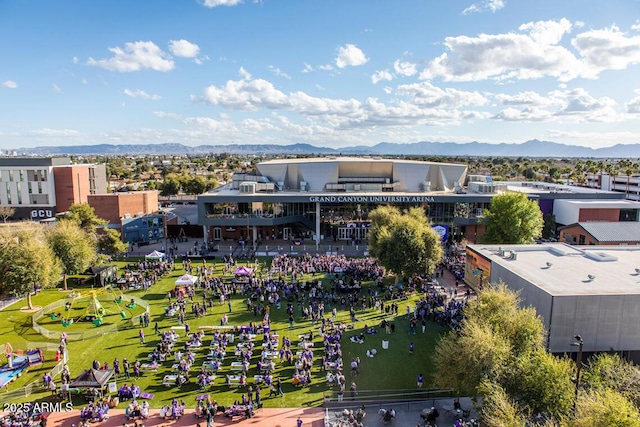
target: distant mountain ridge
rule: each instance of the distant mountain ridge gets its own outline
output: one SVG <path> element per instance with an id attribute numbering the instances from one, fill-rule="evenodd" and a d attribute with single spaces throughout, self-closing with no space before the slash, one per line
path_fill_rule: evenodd
<path id="1" fill-rule="evenodd" d="M 603 158 L 640 158 L 640 144 L 623 145 L 619 144 L 609 147 L 595 149 L 587 147 L 567 145 L 549 141 L 541 141 L 533 139 L 520 144 L 512 143 L 489 144 L 475 141 L 470 143 L 436 142 L 395 143 L 381 142 L 373 146 L 350 146 L 337 149 L 300 143 L 290 145 L 260 144 L 187 146 L 179 143 L 165 143 L 141 145 L 133 144 L 107 144 L 52 147 L 46 146 L 18 149 L 17 152 L 22 155 L 60 156 L 67 155 L 169 155 L 189 154 L 194 155 L 226 153 L 244 155 L 280 155 L 284 154 L 295 155 L 377 155 L 382 156 L 399 155 L 498 157 L 536 157 L 573 158 L 580 157 Z"/>

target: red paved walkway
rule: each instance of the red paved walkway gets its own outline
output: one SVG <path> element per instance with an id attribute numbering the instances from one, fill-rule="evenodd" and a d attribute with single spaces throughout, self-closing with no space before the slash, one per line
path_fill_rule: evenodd
<path id="1" fill-rule="evenodd" d="M 238 418 L 234 421 L 221 415 L 215 416 L 214 426 L 218 426 L 271 427 L 295 427 L 298 416 L 303 420 L 303 427 L 324 427 L 324 408 L 264 408 L 256 411 L 254 417 L 250 419 Z M 151 410 L 151 416 L 143 422 L 145 427 L 160 426 L 172 427 L 195 426 L 199 423 L 202 427 L 206 427 L 206 420 L 201 419 L 197 420 L 193 414 L 194 410 L 186 411 L 185 415 L 178 420 L 164 420 L 158 417 L 158 410 Z M 78 425 L 80 421 L 79 410 L 66 413 L 52 413 L 48 418 L 47 427 L 70 427 L 74 424 Z M 124 410 L 112 409 L 109 413 L 109 420 L 97 423 L 91 423 L 92 427 L 120 427 L 126 424 L 133 426 L 133 422 L 125 420 Z"/>

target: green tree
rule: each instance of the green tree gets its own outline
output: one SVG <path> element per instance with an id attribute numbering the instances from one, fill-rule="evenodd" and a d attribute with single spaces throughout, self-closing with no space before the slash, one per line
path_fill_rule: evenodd
<path id="1" fill-rule="evenodd" d="M 636 427 L 640 426 L 640 415 L 636 407 L 626 398 L 622 394 L 610 389 L 605 389 L 601 390 L 595 390 L 580 394 L 577 401 L 575 418 L 567 421 L 562 424 L 572 427 L 591 427 L 596 426 L 619 427 Z"/>
<path id="2" fill-rule="evenodd" d="M 183 184 L 183 189 L 186 194 L 201 194 L 205 192 L 207 188 L 207 183 L 203 177 L 199 176 L 195 176 L 190 179 L 186 179 Z"/>
<path id="3" fill-rule="evenodd" d="M 70 221 L 74 223 L 87 233 L 91 234 L 95 234 L 98 227 L 103 227 L 107 221 L 96 216 L 94 208 L 88 204 L 84 203 L 81 204 L 73 204 L 61 219 L 66 221 Z"/>
<path id="4" fill-rule="evenodd" d="M 437 368 L 434 380 L 437 386 L 453 388 L 457 393 L 474 396 L 481 395 L 486 399 L 488 394 L 495 392 L 504 393 L 508 398 L 506 409 L 513 406 L 505 420 L 541 413 L 558 420 L 568 413 L 573 401 L 573 384 L 570 379 L 574 368 L 571 360 L 558 358 L 547 353 L 544 347 L 545 332 L 542 320 L 532 307 L 520 308 L 519 295 L 503 284 L 495 284 L 480 291 L 476 300 L 470 302 L 465 309 L 465 318 L 457 332 L 450 332 L 439 341 L 434 352 L 433 363 Z M 499 398 L 500 406 L 504 404 L 504 399 Z"/>
<path id="5" fill-rule="evenodd" d="M 31 297 L 36 285 L 46 288 L 54 286 L 60 279 L 62 268 L 60 263 L 48 245 L 41 226 L 34 227 L 23 227 L 16 230 L 0 230 L 0 273 L 2 290 L 12 295 L 20 297 L 26 296 L 29 309 L 33 308 Z"/>
<path id="6" fill-rule="evenodd" d="M 498 195 L 493 197 L 488 210 L 485 210 L 485 215 L 483 222 L 486 226 L 487 230 L 482 241 L 488 243 L 511 244 L 524 244 L 533 243 L 536 239 L 540 237 L 544 223 L 541 212 L 536 202 L 528 199 L 526 193 L 513 192 Z"/>
<path id="7" fill-rule="evenodd" d="M 484 395 L 482 408 L 481 412 L 483 424 L 489 427 L 521 427 L 526 425 L 526 415 L 522 414 L 518 405 L 511 398 L 500 385 L 489 381 L 484 381 L 481 385 L 482 394 Z"/>
<path id="8" fill-rule="evenodd" d="M 610 389 L 620 393 L 636 405 L 636 407 L 640 407 L 640 372 L 636 366 L 624 360 L 617 353 L 601 353 L 592 357 L 587 363 L 583 371 L 582 382 L 584 388 L 597 390 Z"/>
<path id="9" fill-rule="evenodd" d="M 161 193 L 159 193 L 163 196 L 168 196 L 177 195 L 180 191 L 182 185 L 177 175 L 173 174 L 170 174 L 165 177 L 163 182 L 161 186 Z"/>
<path id="10" fill-rule="evenodd" d="M 542 237 L 546 239 L 556 238 L 556 220 L 554 214 L 545 214 L 543 218 L 544 223 L 542 233 Z"/>
<path id="11" fill-rule="evenodd" d="M 104 228 L 101 233 L 98 237 L 97 246 L 100 253 L 112 256 L 120 254 L 127 250 L 128 244 L 122 241 L 119 233 L 117 230 L 110 228 Z"/>
<path id="12" fill-rule="evenodd" d="M 64 289 L 67 290 L 67 275 L 72 275 L 82 273 L 89 267 L 96 257 L 96 251 L 95 238 L 84 231 L 75 223 L 71 221 L 59 221 L 56 225 L 47 232 L 47 238 L 49 245 L 58 259 L 60 260 L 63 270 L 63 277 Z"/>
<path id="13" fill-rule="evenodd" d="M 440 237 L 430 226 L 423 210 L 418 208 L 408 210 L 404 213 L 393 207 L 383 206 L 376 209 L 370 213 L 371 227 L 369 235 L 369 244 L 372 255 L 380 260 L 381 264 L 398 276 L 399 275 L 409 276 L 415 274 L 434 271 L 436 264 L 442 259 L 442 247 Z"/>

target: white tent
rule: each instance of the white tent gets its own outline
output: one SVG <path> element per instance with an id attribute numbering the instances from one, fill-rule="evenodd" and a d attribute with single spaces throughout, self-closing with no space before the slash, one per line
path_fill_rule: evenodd
<path id="1" fill-rule="evenodd" d="M 184 274 L 175 281 L 176 286 L 177 285 L 193 285 L 197 283 L 199 278 L 198 276 L 193 276 L 188 274 Z"/>
<path id="2" fill-rule="evenodd" d="M 150 260 L 155 260 L 162 259 L 165 257 L 165 253 L 160 252 L 156 250 L 152 251 L 152 252 L 145 256 L 145 259 Z"/>

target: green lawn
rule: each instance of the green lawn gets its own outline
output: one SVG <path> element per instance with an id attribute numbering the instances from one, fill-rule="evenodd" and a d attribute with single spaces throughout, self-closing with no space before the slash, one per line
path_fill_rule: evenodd
<path id="1" fill-rule="evenodd" d="M 395 319 L 396 333 L 388 336 L 381 328 L 376 335 L 367 335 L 365 344 L 356 344 L 349 341 L 349 337 L 359 333 L 364 325 L 377 326 L 385 316 L 375 309 L 357 310 L 358 322 L 343 336 L 342 345 L 347 384 L 355 380 L 359 391 L 415 390 L 415 377 L 421 372 L 425 377 L 425 388 L 428 388 L 433 372 L 430 356 L 437 340 L 447 329 L 428 322 L 427 334 L 408 335 L 408 322 L 405 315 L 407 303 L 414 307 L 417 294 L 406 301 L 398 301 L 400 315 Z M 91 366 L 93 359 L 112 364 L 114 358 L 147 361 L 147 355 L 153 350 L 159 339 L 153 332 L 153 326 L 156 321 L 162 331 L 178 324 L 175 318 L 165 318 L 164 309 L 168 302 L 166 294 L 174 285 L 174 280 L 185 272 L 177 264 L 177 270 L 164 277 L 147 292 L 139 291 L 125 293 L 125 302 L 128 295 L 137 295 L 151 304 L 151 325 L 146 331 L 146 344 L 140 344 L 137 326 L 82 342 L 70 342 L 68 347 L 70 356 L 69 365 L 72 377 Z M 263 392 L 264 406 L 269 407 L 289 407 L 312 406 L 321 403 L 323 394 L 329 391 L 319 365 L 322 348 L 316 325 L 314 332 L 316 345 L 314 356 L 318 360 L 312 372 L 314 378 L 310 387 L 296 388 L 290 383 L 294 367 L 278 364 L 274 377 L 280 376 L 284 382 L 285 398 L 266 398 L 267 392 Z M 16 349 L 26 348 L 27 342 L 42 342 L 46 340 L 32 329 L 30 315 L 19 310 L 26 302 L 20 302 L 0 312 L 0 335 Z M 151 406 L 158 407 L 175 397 L 183 399 L 191 406 L 194 402 L 194 397 L 202 393 L 195 383 L 196 374 L 192 376 L 191 383 L 179 388 L 166 388 L 161 385 L 164 375 L 169 373 L 171 363 L 166 360 L 158 373 L 148 373 L 136 381 L 143 391 L 156 394 Z M 219 325 L 222 314 L 227 313 L 232 325 L 247 325 L 250 321 L 259 323 L 261 319 L 246 310 L 245 296 L 237 295 L 232 298 L 233 309 L 230 314 L 226 305 L 216 304 L 204 318 L 195 319 L 187 309 L 187 321 L 193 330 L 204 325 Z M 290 338 L 295 345 L 299 334 L 307 332 L 312 328 L 311 322 L 302 320 L 301 312 L 297 309 L 295 326 L 290 330 L 283 300 L 283 308 L 278 311 L 274 305 L 270 312 L 272 330 Z M 224 385 L 224 375 L 228 373 L 233 351 L 228 347 L 226 358 L 215 382 L 208 390 L 223 406 L 241 398 L 244 389 L 231 389 Z M 11 390 L 40 378 L 44 372 L 54 366 L 53 353 L 45 352 L 45 365 L 29 370 L 8 387 Z M 66 294 L 54 289 L 44 291 L 33 298 L 34 304 L 44 306 L 60 298 L 64 298 Z M 59 323 L 44 317 L 42 322 L 69 332 L 96 328 L 87 322 L 72 325 L 67 328 L 59 328 Z M 349 367 L 351 357 L 361 357 L 361 373 L 352 377 Z M 198 352 L 194 367 L 199 367 L 206 358 L 206 348 Z M 255 356 L 247 377 L 251 380 L 257 369 L 255 365 L 260 351 L 254 351 Z M 338 321 L 349 321 L 348 309 L 338 308 Z M 46 391 L 23 399 L 29 401 L 47 397 Z M 373 348 L 377 348 L 377 357 L 367 358 L 365 352 Z M 389 340 L 389 350 L 383 350 L 381 346 L 382 339 Z M 411 340 L 415 345 L 415 352 L 410 356 L 408 350 Z M 115 313 L 109 322 L 124 322 Z M 119 378 L 118 387 L 130 381 Z M 372 284 L 364 282 L 365 291 Z M 200 293 L 193 299 L 202 301 Z M 218 274 L 223 266 L 218 264 Z M 81 312 L 83 307 L 73 307 Z M 323 284 L 330 281 L 323 278 Z M 385 317 L 391 321 L 391 315 Z M 119 268 L 125 263 L 118 263 Z"/>

